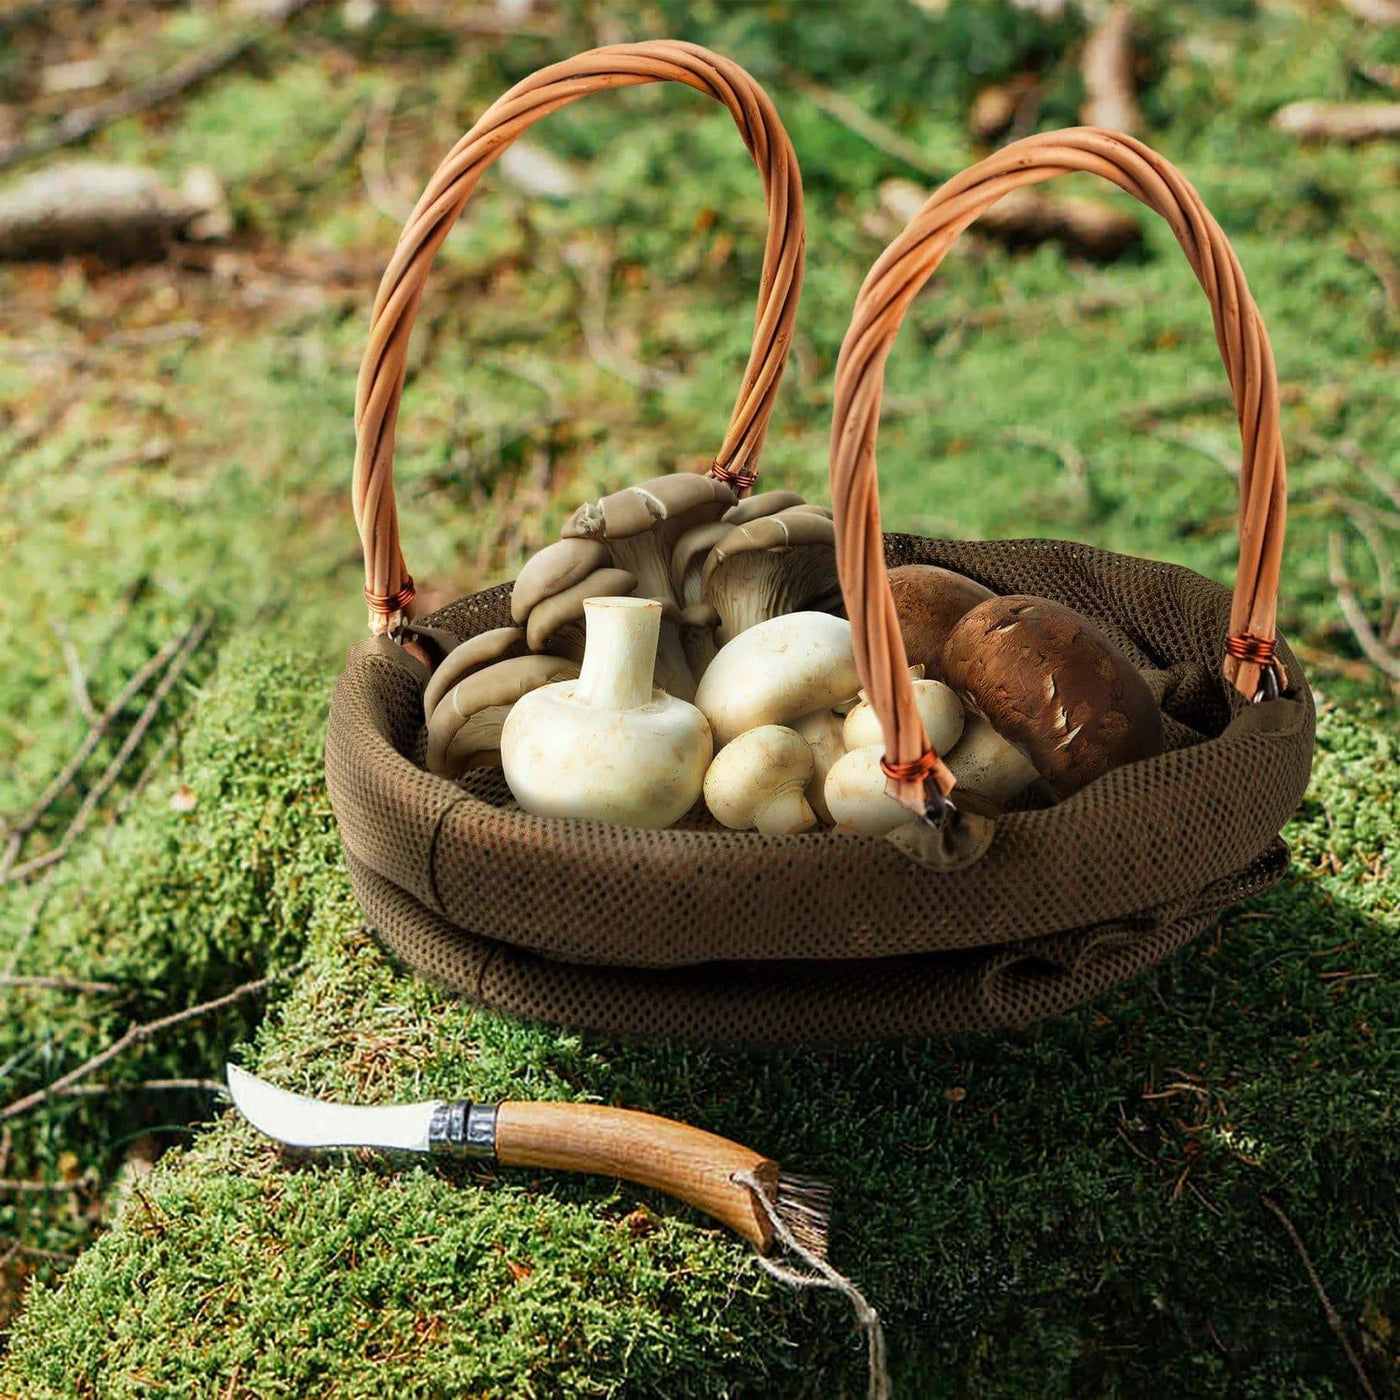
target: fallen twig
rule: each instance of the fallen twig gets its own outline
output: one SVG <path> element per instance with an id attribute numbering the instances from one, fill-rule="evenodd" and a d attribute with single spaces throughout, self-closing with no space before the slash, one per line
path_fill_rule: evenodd
<path id="1" fill-rule="evenodd" d="M 1329 536 L 1329 579 L 1336 593 L 1342 614 L 1366 658 L 1378 669 L 1393 680 L 1400 682 L 1400 656 L 1390 651 L 1372 628 L 1357 597 L 1345 563 L 1341 535 L 1333 531 Z"/>
<path id="2" fill-rule="evenodd" d="M 57 1194 L 78 1191 L 91 1184 L 86 1178 L 81 1178 L 71 1181 L 53 1181 L 0 1179 L 0 1193 L 8 1192 L 18 1194 Z"/>
<path id="3" fill-rule="evenodd" d="M 1135 97 L 1133 31 L 1132 11 L 1128 5 L 1119 3 L 1109 6 L 1090 32 L 1084 44 L 1080 65 L 1086 96 L 1080 119 L 1087 125 L 1104 127 L 1132 134 L 1141 127 L 1141 114 Z"/>
<path id="4" fill-rule="evenodd" d="M 143 1042 L 172 1027 L 220 1010 L 265 990 L 276 980 L 269 976 L 251 981 L 220 997 L 146 1023 L 134 1023 L 117 1040 L 52 1083 L 17 1100 L 0 1110 L 0 1122 L 6 1122 L 25 1113 L 52 1098 L 69 1096 L 70 1088 L 117 1058 L 133 1046 Z"/>
<path id="5" fill-rule="evenodd" d="M 118 1093 L 169 1091 L 199 1091 L 223 1095 L 227 1094 L 227 1087 L 222 1081 L 200 1078 L 168 1078 L 146 1080 L 128 1084 L 99 1083 L 95 1084 L 76 1084 L 62 1090 L 54 1097 L 97 1097 Z"/>
<path id="6" fill-rule="evenodd" d="M 14 849 L 13 856 L 8 850 L 0 860 L 0 884 L 7 876 L 24 838 L 35 829 L 54 802 L 72 782 L 120 715 L 151 678 L 180 651 L 200 622 L 196 621 L 183 633 L 170 639 L 133 674 L 90 729 L 73 755 L 26 812 L 8 826 L 8 838 Z"/>
<path id="7" fill-rule="evenodd" d="M 264 22 L 249 31 L 190 58 L 145 83 L 100 101 L 69 112 L 36 136 L 15 142 L 0 153 L 0 171 L 84 140 L 111 125 L 162 104 L 220 72 L 263 43 L 269 35 L 309 4 L 312 0 L 279 0 L 267 10 Z"/>
<path id="8" fill-rule="evenodd" d="M 1358 1355 L 1348 1339 L 1342 1321 L 1324 1287 L 1317 1271 L 1300 1235 L 1287 1214 L 1270 1196 L 1261 1193 L 1259 1197 L 1262 1204 L 1280 1221 L 1299 1255 L 1316 1294 L 1322 1305 L 1326 1319 L 1356 1374 L 1363 1391 L 1369 1400 L 1377 1400 L 1377 1395 Z"/>
<path id="9" fill-rule="evenodd" d="M 1360 143 L 1379 138 L 1400 136 L 1400 103 L 1332 103 L 1316 101 L 1303 101 L 1286 105 L 1275 113 L 1271 124 L 1280 132 L 1303 140 L 1331 140 L 1352 143 Z"/>
<path id="10" fill-rule="evenodd" d="M 1066 476 L 1072 491 L 1082 504 L 1088 501 L 1090 484 L 1090 469 L 1087 457 L 1072 444 L 1049 434 L 1033 428 L 1009 427 L 1003 431 L 1003 436 L 1010 441 L 1041 449 L 1055 456 L 1065 468 Z"/>
<path id="11" fill-rule="evenodd" d="M 875 148 L 901 161 L 923 175 L 940 183 L 952 173 L 938 168 L 918 145 L 867 112 L 849 97 L 797 75 L 790 75 L 789 80 L 827 115 Z"/>
<path id="12" fill-rule="evenodd" d="M 21 864 L 11 866 L 0 878 L 0 884 L 21 880 L 61 860 L 87 826 L 98 805 L 118 780 L 127 762 L 153 724 L 162 704 L 210 627 L 211 621 L 207 616 L 188 629 L 141 713 L 99 779 L 86 794 L 76 813 L 57 844 L 50 850 Z"/>
<path id="13" fill-rule="evenodd" d="M 70 632 L 65 622 L 60 618 L 54 618 L 53 624 L 68 671 L 75 702 L 79 712 L 90 725 L 98 723 L 99 719 L 89 693 L 87 681 Z"/>
<path id="14" fill-rule="evenodd" d="M 30 988 L 98 994 L 120 991 L 119 984 L 109 982 L 90 981 L 62 976 L 24 975 L 5 973 L 0 975 L 0 987 Z"/>

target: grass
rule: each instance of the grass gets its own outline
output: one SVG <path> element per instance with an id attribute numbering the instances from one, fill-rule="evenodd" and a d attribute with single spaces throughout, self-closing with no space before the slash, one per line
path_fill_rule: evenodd
<path id="1" fill-rule="evenodd" d="M 0 1198 L 9 1343 L 0 1394 L 20 1396 L 823 1396 L 861 1393 L 861 1352 L 839 1300 L 776 1289 L 737 1243 L 691 1213 L 618 1184 L 466 1168 L 399 1171 L 351 1156 L 293 1163 L 266 1146 L 200 1094 L 142 1090 L 151 1078 L 214 1074 L 229 1053 L 291 1086 L 371 1100 L 442 1094 L 588 1099 L 652 1109 L 737 1137 L 837 1186 L 833 1251 L 887 1318 L 898 1395 L 1351 1396 L 1359 1385 L 1272 1200 L 1292 1222 L 1379 1394 L 1400 1377 L 1396 992 L 1400 906 L 1397 706 L 1341 621 L 1326 564 L 1329 534 L 1339 530 L 1364 608 L 1383 620 L 1396 451 L 1395 316 L 1383 284 L 1400 202 L 1387 150 L 1299 149 L 1266 129 L 1267 113 L 1298 96 L 1362 96 L 1350 60 L 1400 61 L 1396 38 L 1309 10 L 1147 6 L 1149 137 L 1187 170 L 1234 240 L 1272 330 L 1284 384 L 1293 499 L 1282 622 L 1323 698 L 1314 788 L 1288 833 L 1294 876 L 1163 969 L 1084 1010 L 1016 1035 L 835 1052 L 774 1054 L 586 1040 L 472 1010 L 397 972 L 360 925 L 319 772 L 329 685 L 363 614 L 347 493 L 354 377 L 370 297 L 396 229 L 366 196 L 357 153 L 337 154 L 360 114 L 387 111 L 387 181 L 408 197 L 458 130 L 515 76 L 595 40 L 586 16 L 566 10 L 556 33 L 490 42 L 400 14 L 359 35 L 322 9 L 160 118 L 114 127 L 95 149 L 167 169 L 207 159 L 227 178 L 240 229 L 230 248 L 144 269 L 73 263 L 0 272 L 0 550 L 43 597 L 7 589 L 0 608 L 0 811 L 24 808 L 83 733 L 52 617 L 65 620 L 99 708 L 171 632 L 208 613 L 214 628 L 88 832 L 45 885 L 0 886 L 0 944 L 22 974 L 68 974 L 117 984 L 98 995 L 11 988 L 0 1048 L 6 1099 L 48 1082 L 138 1021 L 201 1002 L 270 969 L 271 996 L 158 1039 L 111 1067 L 107 1094 L 55 1101 L 11 1124 L 1 1173 L 63 1188 Z M 647 89 L 565 110 L 534 135 L 584 173 L 567 207 L 525 198 L 492 176 L 442 254 L 421 320 L 397 459 L 405 546 L 414 575 L 447 595 L 505 578 L 579 498 L 705 456 L 721 432 L 744 356 L 762 233 L 761 200 L 728 120 L 688 92 Z M 1104 269 L 966 239 L 914 310 L 894 356 L 880 449 L 889 526 L 968 536 L 1060 533 L 1230 577 L 1233 431 L 1204 304 L 1165 229 L 1150 227 L 1142 254 Z M 797 79 L 834 85 L 950 167 L 972 156 L 962 114 L 980 83 L 1030 63 L 1046 70 L 1043 125 L 1074 119 L 1074 23 L 1047 27 L 1004 6 L 955 7 L 942 21 L 892 3 L 855 30 L 832 8 L 663 5 L 629 14 L 631 33 L 674 31 L 730 51 L 771 85 L 804 162 L 811 257 L 797 347 L 765 458 L 769 479 L 823 497 L 830 374 L 857 284 L 881 244 L 866 228 L 881 178 L 912 173 L 822 113 Z M 673 370 L 662 384 L 619 377 L 584 352 L 582 255 L 610 268 L 606 326 L 628 358 Z M 118 57 L 204 41 L 195 20 L 152 13 L 111 30 Z M 133 720 L 127 713 L 24 853 L 51 849 Z M 1078 491 L 1055 454 L 1006 432 L 1028 422 L 1088 460 Z M 23 67 L 0 69 L 0 97 L 37 111 Z M 143 1179 L 135 1145 L 176 1144 Z M 1375 557 L 1354 521 L 1381 522 Z"/>

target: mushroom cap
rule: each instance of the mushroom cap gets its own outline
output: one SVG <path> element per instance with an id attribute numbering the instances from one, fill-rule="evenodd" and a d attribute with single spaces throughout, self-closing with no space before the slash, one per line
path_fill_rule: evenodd
<path id="1" fill-rule="evenodd" d="M 463 641 L 449 652 L 430 677 L 424 692 L 424 706 L 425 722 L 430 721 L 433 712 L 445 694 L 468 675 L 500 660 L 527 654 L 526 633 L 518 627 L 504 627 L 489 630 Z"/>
<path id="2" fill-rule="evenodd" d="M 720 520 L 703 523 L 684 532 L 677 540 L 672 550 L 670 564 L 671 578 L 675 593 L 683 608 L 699 601 L 701 576 L 707 557 L 713 546 L 726 536 L 732 527 Z"/>
<path id="3" fill-rule="evenodd" d="M 890 569 L 888 577 L 908 661 L 913 664 L 923 664 L 928 679 L 943 680 L 942 657 L 947 638 L 960 619 L 973 608 L 995 596 L 990 589 L 965 576 L 938 566 L 923 564 L 911 564 Z"/>
<path id="4" fill-rule="evenodd" d="M 859 680 L 852 650 L 850 625 L 846 620 L 817 612 L 794 612 L 770 618 L 746 630 L 720 648 L 701 680 L 694 702 L 708 718 L 719 746 L 728 743 L 744 731 L 768 724 L 782 724 L 818 710 L 830 709 L 858 692 Z"/>
<path id="5" fill-rule="evenodd" d="M 851 750 L 834 764 L 827 775 L 824 797 L 834 823 L 864 835 L 882 835 L 916 818 L 914 813 L 886 793 L 886 777 L 880 766 L 884 746 L 876 744 Z"/>
<path id="6" fill-rule="evenodd" d="M 744 732 L 718 753 L 706 772 L 703 791 L 707 808 L 724 826 L 742 831 L 761 824 L 764 809 L 780 795 L 796 790 L 792 816 L 780 822 L 783 832 L 808 829 L 816 820 L 801 791 L 813 773 L 814 760 L 810 746 L 796 731 L 777 725 L 766 725 Z"/>
<path id="7" fill-rule="evenodd" d="M 436 706 L 428 724 L 426 763 L 430 771 L 450 778 L 462 770 L 449 771 L 447 754 L 459 729 L 477 713 L 490 707 L 511 706 L 525 694 L 547 684 L 577 678 L 580 668 L 574 661 L 554 656 L 527 655 L 507 659 L 473 672 L 457 683 Z"/>
<path id="8" fill-rule="evenodd" d="M 790 508 L 807 504 L 799 493 L 786 490 L 774 490 L 751 495 L 726 511 L 721 518 L 726 523 L 732 525 L 746 524 L 761 517 L 771 515 Z"/>
<path id="9" fill-rule="evenodd" d="M 801 505 L 736 526 L 711 547 L 701 575 L 701 598 L 716 607 L 722 618 L 722 640 L 727 641 L 762 619 L 790 612 L 834 608 L 840 605 L 841 593 L 835 560 L 835 534 L 833 521 Z"/>
<path id="10" fill-rule="evenodd" d="M 958 743 L 964 727 L 964 711 L 956 693 L 942 682 L 915 678 L 912 682 L 915 701 L 930 743 L 941 756 Z M 883 748 L 884 739 L 880 721 L 872 706 L 864 699 L 846 716 L 842 738 L 847 751 L 876 744 Z"/>
<path id="11" fill-rule="evenodd" d="M 594 539 L 571 539 L 557 541 L 543 548 L 526 561 L 514 583 L 511 596 L 512 619 L 523 626 L 531 612 L 540 602 L 571 587 L 598 569 L 611 563 L 605 546 Z"/>
<path id="12" fill-rule="evenodd" d="M 467 769 L 475 767 L 500 767 L 499 751 L 503 727 L 512 705 L 486 706 L 474 713 L 457 729 L 448 746 L 442 766 L 449 775 L 456 776 Z"/>
<path id="13" fill-rule="evenodd" d="M 604 567 L 596 569 L 572 585 L 544 599 L 531 610 L 526 627 L 526 636 L 530 649 L 535 652 L 547 650 L 551 639 L 559 629 L 584 619 L 584 601 L 595 597 L 628 595 L 636 588 L 637 578 L 623 569 Z"/>
<path id="14" fill-rule="evenodd" d="M 955 626 L 944 649 L 943 668 L 949 684 L 972 703 L 1003 737 L 1020 748 L 1059 799 L 1068 796 L 1113 767 L 1154 756 L 1164 748 L 1161 714 L 1144 676 L 1093 622 L 1063 604 L 1030 596 L 1015 595 L 991 599 L 970 610 Z"/>
<path id="15" fill-rule="evenodd" d="M 673 520 L 703 507 L 716 507 L 721 511 L 736 504 L 736 497 L 729 487 L 714 478 L 694 473 L 682 472 L 659 477 L 605 496 L 597 502 L 580 505 L 572 514 L 561 532 L 564 539 L 582 538 L 620 540 L 650 530 L 659 522 Z"/>

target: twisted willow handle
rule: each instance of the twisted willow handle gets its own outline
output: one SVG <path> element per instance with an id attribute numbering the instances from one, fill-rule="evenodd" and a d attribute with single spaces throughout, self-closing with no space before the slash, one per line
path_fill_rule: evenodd
<path id="1" fill-rule="evenodd" d="M 401 552 L 392 474 L 395 429 L 404 383 L 408 342 L 433 259 L 485 171 L 522 132 L 541 118 L 593 92 L 661 81 L 677 81 L 712 97 L 729 111 L 761 174 L 768 213 L 768 228 L 752 348 L 732 416 L 710 473 L 744 491 L 750 487 L 790 345 L 803 274 L 804 226 L 800 175 L 791 143 L 767 94 L 739 65 L 696 45 L 670 40 L 600 47 L 538 71 L 501 96 L 454 147 L 430 179 L 401 234 L 374 301 L 369 338 L 358 377 L 355 417 L 356 445 L 352 499 L 365 560 L 365 593 L 372 632 L 389 631 L 404 619 L 415 590 Z"/>
<path id="2" fill-rule="evenodd" d="M 1223 673 L 1246 698 L 1259 694 L 1274 663 L 1276 604 L 1285 527 L 1286 479 L 1276 369 L 1267 334 L 1233 249 L 1189 182 L 1163 157 L 1130 136 L 1095 128 L 1075 128 L 1031 136 L 1006 147 L 951 179 L 933 194 L 874 264 L 861 287 L 838 360 L 830 454 L 830 472 L 840 577 L 851 623 L 860 676 L 883 727 L 889 793 L 922 814 L 952 790 L 954 777 L 930 745 L 915 706 L 899 624 L 884 565 L 875 449 L 885 364 L 906 310 L 963 230 L 1010 191 L 1064 174 L 1084 171 L 1107 179 L 1161 215 L 1172 229 L 1210 303 L 1219 350 L 1234 396 L 1243 449 L 1240 475 L 1239 558 Z"/>

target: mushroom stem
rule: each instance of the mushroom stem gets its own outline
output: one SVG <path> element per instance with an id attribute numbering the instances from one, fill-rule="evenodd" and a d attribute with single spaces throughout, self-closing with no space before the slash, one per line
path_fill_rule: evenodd
<path id="1" fill-rule="evenodd" d="M 680 625 L 668 617 L 662 616 L 660 624 L 654 670 L 655 684 L 677 699 L 693 701 L 696 689 L 696 682 L 687 658 Z"/>
<path id="2" fill-rule="evenodd" d="M 652 598 L 622 598 L 589 599 L 586 604 L 586 643 L 579 678 L 574 691 L 575 700 L 598 710 L 636 710 L 650 703 L 652 697 L 654 661 L 656 657 L 663 605 Z"/>
<path id="3" fill-rule="evenodd" d="M 801 786 L 791 786 L 781 790 L 768 802 L 756 810 L 754 817 L 754 827 L 763 835 L 784 835 L 808 830 L 815 824 L 816 818 L 806 799 Z"/>

